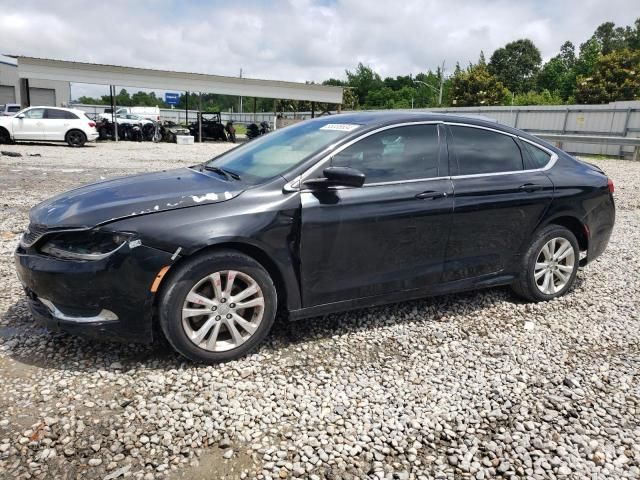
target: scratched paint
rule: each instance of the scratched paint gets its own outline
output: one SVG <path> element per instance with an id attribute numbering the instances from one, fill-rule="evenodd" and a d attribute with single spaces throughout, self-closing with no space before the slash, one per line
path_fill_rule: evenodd
<path id="1" fill-rule="evenodd" d="M 208 193 L 204 195 L 200 196 L 195 195 L 191 195 L 191 197 L 195 203 L 200 203 L 204 201 L 214 201 L 218 200 L 218 196 L 216 193 L 212 192 L 213 193 Z"/>

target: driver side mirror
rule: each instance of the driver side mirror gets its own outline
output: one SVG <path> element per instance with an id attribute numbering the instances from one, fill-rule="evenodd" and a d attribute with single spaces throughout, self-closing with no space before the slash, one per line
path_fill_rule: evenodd
<path id="1" fill-rule="evenodd" d="M 21 113 L 21 114 L 16 115 L 16 118 L 21 119 L 25 118 L 25 115 Z"/>
<path id="2" fill-rule="evenodd" d="M 365 180 L 365 174 L 356 169 L 349 167 L 344 167 L 332 166 L 324 169 L 323 172 L 324 178 L 314 178 L 303 181 L 303 186 L 310 188 L 326 188 L 332 186 L 362 187 Z"/>

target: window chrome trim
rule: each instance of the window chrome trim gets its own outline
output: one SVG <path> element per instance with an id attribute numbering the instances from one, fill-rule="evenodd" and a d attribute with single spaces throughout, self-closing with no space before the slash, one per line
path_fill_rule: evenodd
<path id="1" fill-rule="evenodd" d="M 346 187 L 347 188 L 364 188 L 368 186 L 393 185 L 393 184 L 412 183 L 433 180 L 472 178 L 478 178 L 491 176 L 510 175 L 521 173 L 543 172 L 552 168 L 559 158 L 556 153 L 541 145 L 535 142 L 512 133 L 489 127 L 458 122 L 452 122 L 441 120 L 432 120 L 428 121 L 405 122 L 386 126 L 367 132 L 360 136 L 351 140 L 325 156 L 298 176 L 286 184 L 283 188 L 284 192 L 311 191 L 301 187 L 301 182 L 308 177 L 311 172 L 325 163 L 338 153 L 356 143 L 372 135 L 392 128 L 408 126 L 438 124 L 457 126 L 487 130 L 526 142 L 544 151 L 550 155 L 550 160 L 544 167 L 533 169 L 526 169 L 513 171 L 447 176 L 385 182 L 379 182 L 363 185 L 363 187 Z M 331 190 L 341 189 L 345 187 L 335 187 Z"/>
<path id="2" fill-rule="evenodd" d="M 295 191 L 299 191 L 301 188 L 300 182 L 309 176 L 310 173 L 318 168 L 331 159 L 331 158 L 352 145 L 370 136 L 383 131 L 399 127 L 421 125 L 435 125 L 442 124 L 443 121 L 429 120 L 425 121 L 405 122 L 391 125 L 387 125 L 365 133 L 357 137 L 342 145 L 335 150 L 326 155 L 312 166 L 284 186 L 284 190 L 290 192 Z"/>
<path id="3" fill-rule="evenodd" d="M 542 146 L 532 141 L 511 133 L 488 127 L 478 125 L 474 125 L 456 122 L 442 122 L 447 125 L 458 126 L 488 130 L 496 133 L 505 135 L 531 144 L 550 154 L 550 160 L 544 167 L 533 169 L 526 169 L 513 171 L 485 173 L 461 175 L 455 175 L 450 177 L 451 179 L 472 178 L 479 178 L 491 176 L 511 175 L 516 174 L 523 173 L 540 172 L 548 170 L 553 167 L 559 158 L 557 154 Z"/>

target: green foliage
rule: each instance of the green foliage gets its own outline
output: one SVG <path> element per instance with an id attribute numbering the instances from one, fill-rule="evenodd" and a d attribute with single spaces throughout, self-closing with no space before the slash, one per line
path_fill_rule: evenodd
<path id="1" fill-rule="evenodd" d="M 530 39 L 521 39 L 507 44 L 493 53 L 490 59 L 488 66 L 489 72 L 492 74 L 510 90 L 514 92 L 521 92 L 529 90 L 533 85 L 533 80 L 540 67 L 541 61 L 541 56 L 540 52 Z"/>
<path id="2" fill-rule="evenodd" d="M 384 83 L 378 73 L 374 72 L 372 68 L 359 63 L 355 71 L 353 72 L 346 70 L 347 83 L 354 91 L 360 105 L 366 105 L 369 92 L 377 91 L 384 87 Z"/>
<path id="3" fill-rule="evenodd" d="M 546 89 L 540 92 L 532 91 L 515 95 L 513 99 L 513 104 L 518 106 L 535 105 L 556 105 L 563 104 L 563 98 L 556 94 L 553 94 Z"/>
<path id="4" fill-rule="evenodd" d="M 640 50 L 623 49 L 614 51 L 606 55 L 599 57 L 590 76 L 577 76 L 577 82 L 576 99 L 578 103 L 605 103 L 620 100 L 633 100 L 640 99 Z"/>
<path id="5" fill-rule="evenodd" d="M 470 66 L 466 71 L 462 71 L 453 77 L 451 88 L 452 105 L 456 106 L 486 106 L 503 105 L 510 96 L 509 90 L 493 75 L 488 71 L 487 65 L 479 64 Z"/>
<path id="6" fill-rule="evenodd" d="M 574 69 L 576 64 L 575 49 L 571 42 L 564 43 L 559 54 L 549 60 L 542 68 L 539 72 L 536 78 L 536 87 L 540 90 L 546 90 L 550 92 L 556 92 L 562 100 L 565 100 L 573 93 L 575 85 L 575 73 Z"/>

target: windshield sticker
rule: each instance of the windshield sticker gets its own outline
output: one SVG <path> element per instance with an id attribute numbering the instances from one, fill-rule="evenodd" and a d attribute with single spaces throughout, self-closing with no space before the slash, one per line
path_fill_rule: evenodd
<path id="1" fill-rule="evenodd" d="M 361 125 L 353 124 L 328 124 L 320 128 L 320 130 L 325 130 L 342 131 L 349 132 L 359 127 Z"/>

